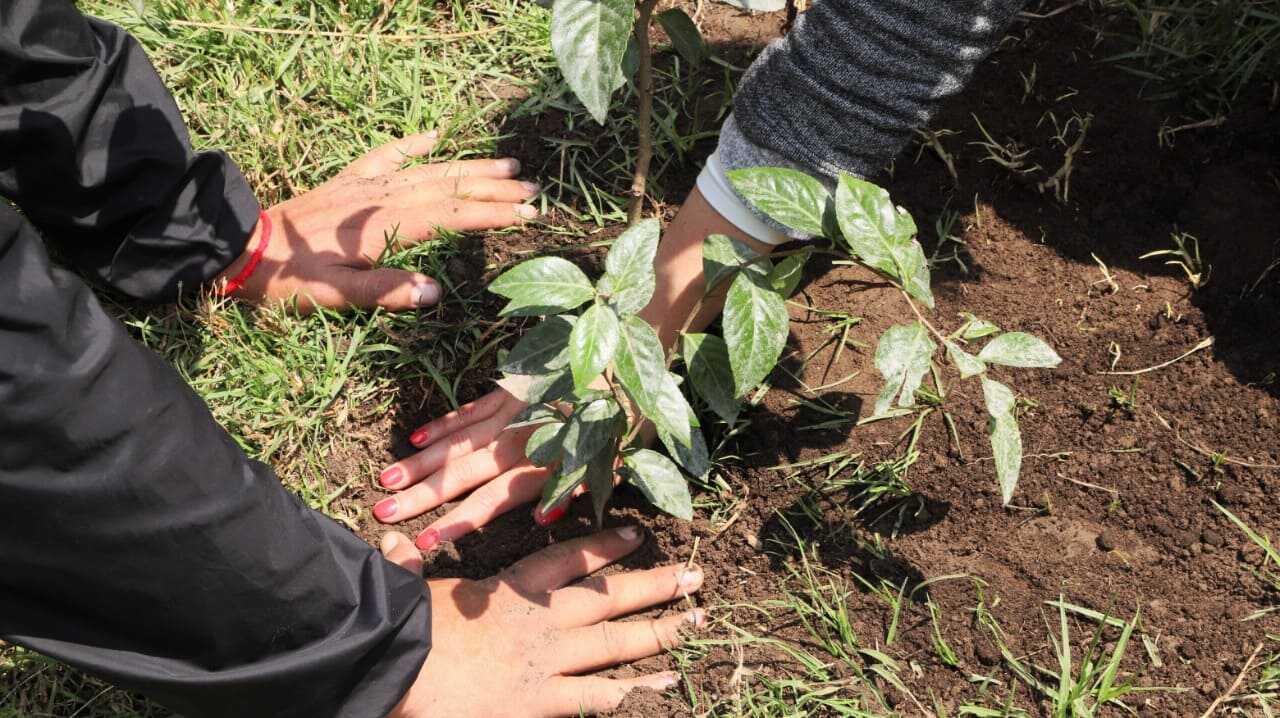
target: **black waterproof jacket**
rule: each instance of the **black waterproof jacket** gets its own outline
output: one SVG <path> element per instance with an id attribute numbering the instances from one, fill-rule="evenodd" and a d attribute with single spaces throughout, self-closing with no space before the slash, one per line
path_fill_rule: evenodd
<path id="1" fill-rule="evenodd" d="M 143 693 L 188 716 L 283 716 L 379 718 L 393 707 L 416 677 L 429 648 L 429 607 L 422 579 L 393 565 L 341 526 L 300 503 L 263 464 L 248 459 L 171 367 L 127 335 L 77 275 L 51 264 L 46 243 L 84 275 L 138 299 L 168 301 L 217 275 L 242 252 L 260 209 L 241 173 L 223 153 L 193 153 L 179 111 L 136 42 L 118 27 L 82 16 L 70 0 L 0 0 L 0 194 L 10 202 L 0 201 L 0 639 L 31 648 Z"/>

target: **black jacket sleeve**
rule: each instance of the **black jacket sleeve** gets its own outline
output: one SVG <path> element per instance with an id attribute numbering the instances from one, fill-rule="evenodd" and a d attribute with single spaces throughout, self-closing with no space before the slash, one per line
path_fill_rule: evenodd
<path id="1" fill-rule="evenodd" d="M 38 228 L 58 244 L 59 254 L 86 274 L 133 297 L 163 302 L 216 276 L 240 255 L 257 220 L 259 205 L 239 170 L 222 152 L 193 152 L 179 110 L 136 41 L 117 26 L 82 16 L 70 0 L 1 0 L 0 5 L 0 194 L 17 204 Z"/>
<path id="2" fill-rule="evenodd" d="M 429 608 L 422 578 L 393 565 L 340 525 L 300 504 L 264 465 L 249 460 L 173 370 L 107 316 L 87 286 L 68 271 L 52 268 L 35 229 L 13 210 L 0 204 L 0 638 L 54 657 L 150 696 L 188 716 L 273 716 L 378 718 L 397 703 L 419 672 L 429 646 Z"/>
<path id="3" fill-rule="evenodd" d="M 221 154 L 192 155 L 174 105 L 132 41 L 117 29 L 83 19 L 66 0 L 0 0 L 0 192 L 20 205 L 22 214 L 0 201 L 0 636 L 149 695 L 187 716 L 284 716 L 378 718 L 393 707 L 416 678 L 430 645 L 429 606 L 422 578 L 398 568 L 336 523 L 302 505 L 263 464 L 249 461 L 175 372 L 108 317 L 81 279 L 51 265 L 39 234 L 57 243 L 77 266 L 136 296 L 160 299 L 215 273 L 237 255 L 258 208 L 234 167 Z"/>

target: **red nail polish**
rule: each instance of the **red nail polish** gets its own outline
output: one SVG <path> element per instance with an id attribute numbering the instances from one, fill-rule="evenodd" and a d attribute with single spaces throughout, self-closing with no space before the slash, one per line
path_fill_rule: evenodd
<path id="1" fill-rule="evenodd" d="M 384 470 L 380 477 L 380 483 L 385 487 L 391 488 L 399 484 L 403 481 L 404 472 L 399 466 L 393 466 Z"/>
<path id="2" fill-rule="evenodd" d="M 397 502 L 395 498 L 388 498 L 376 504 L 373 509 L 374 516 L 379 520 L 386 521 L 396 513 L 397 509 Z"/>
<path id="3" fill-rule="evenodd" d="M 429 551 L 435 548 L 438 544 L 440 540 L 439 532 L 435 529 L 430 528 L 423 531 L 416 539 L 415 544 L 421 551 Z"/>
<path id="4" fill-rule="evenodd" d="M 422 428 L 414 432 L 409 439 L 410 443 L 415 446 L 420 447 L 427 442 L 429 435 L 426 429 Z"/>
<path id="5" fill-rule="evenodd" d="M 533 513 L 533 517 L 536 523 L 543 527 L 547 527 L 563 518 L 567 512 L 567 506 L 562 505 L 552 509 L 549 513 L 544 514 L 536 507 Z"/>

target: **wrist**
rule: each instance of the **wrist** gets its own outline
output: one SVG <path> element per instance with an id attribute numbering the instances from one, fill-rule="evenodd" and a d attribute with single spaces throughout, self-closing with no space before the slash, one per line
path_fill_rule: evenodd
<path id="1" fill-rule="evenodd" d="M 226 297 L 237 293 L 254 273 L 270 240 L 272 227 L 270 218 L 265 210 L 260 212 L 259 218 L 247 240 L 244 249 L 236 259 L 214 279 L 215 292 Z"/>

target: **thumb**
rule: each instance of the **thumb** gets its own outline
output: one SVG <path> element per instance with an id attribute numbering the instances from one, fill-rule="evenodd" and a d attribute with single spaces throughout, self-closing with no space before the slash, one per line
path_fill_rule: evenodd
<path id="1" fill-rule="evenodd" d="M 341 267 L 335 269 L 331 276 L 332 288 L 337 295 L 332 306 L 352 306 L 369 309 L 380 307 L 393 311 L 404 311 L 435 305 L 442 295 L 442 289 L 437 282 L 423 274 L 390 268 L 361 269 Z"/>
<path id="2" fill-rule="evenodd" d="M 380 548 L 385 558 L 405 569 L 418 574 L 423 571 L 423 559 L 411 540 L 403 534 L 398 532 L 389 532 L 382 537 Z"/>

